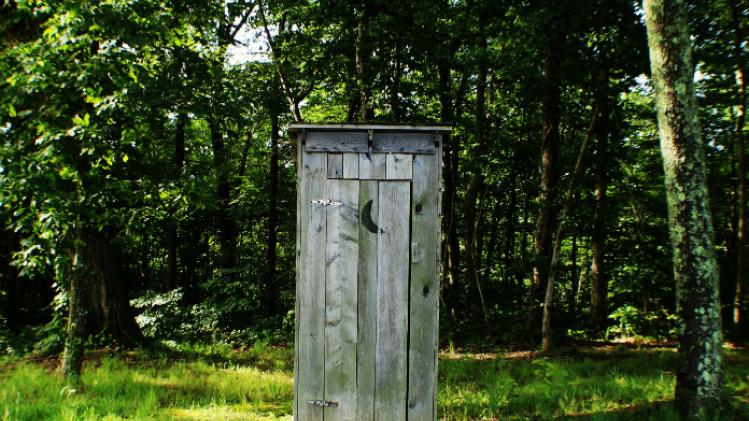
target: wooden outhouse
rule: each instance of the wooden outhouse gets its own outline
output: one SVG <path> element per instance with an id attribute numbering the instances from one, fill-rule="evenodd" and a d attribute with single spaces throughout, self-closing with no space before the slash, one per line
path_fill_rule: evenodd
<path id="1" fill-rule="evenodd" d="M 294 416 L 298 420 L 353 420 L 362 421 L 435 420 L 437 373 L 441 165 L 442 135 L 451 129 L 444 126 L 384 125 L 374 124 L 314 124 L 292 123 L 289 130 L 297 139 L 298 175 L 295 382 Z"/>

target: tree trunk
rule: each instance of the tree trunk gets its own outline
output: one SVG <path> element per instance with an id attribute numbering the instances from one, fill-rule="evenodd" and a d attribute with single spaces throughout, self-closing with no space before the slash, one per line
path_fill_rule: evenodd
<path id="1" fill-rule="evenodd" d="M 539 305 L 542 301 L 544 292 L 547 284 L 551 242 L 556 216 L 556 199 L 559 176 L 558 164 L 560 148 L 559 128 L 560 118 L 561 72 L 561 49 L 564 36 L 561 32 L 560 16 L 556 13 L 552 18 L 548 43 L 545 70 L 546 76 L 542 109 L 543 119 L 543 135 L 541 149 L 541 163 L 540 186 L 538 197 L 538 212 L 534 242 L 535 255 L 532 272 L 532 283 L 527 302 L 527 329 L 532 331 L 536 328 L 539 315 Z"/>
<path id="2" fill-rule="evenodd" d="M 168 223 L 166 239 L 167 247 L 167 259 L 166 288 L 170 290 L 176 288 L 179 284 L 178 280 L 177 257 L 178 236 L 177 231 L 177 223 L 173 214 L 170 214 Z M 187 120 L 187 115 L 183 112 L 180 113 L 176 122 L 175 135 L 174 162 L 174 170 L 172 180 L 176 182 L 181 177 L 184 164 L 185 148 L 185 128 Z"/>
<path id="3" fill-rule="evenodd" d="M 366 34 L 368 30 L 369 16 L 366 0 L 361 3 L 360 8 L 357 14 L 357 23 L 355 51 L 355 57 L 357 80 L 357 92 L 359 111 L 359 118 L 363 121 L 368 121 L 373 117 L 370 105 L 369 85 L 366 59 L 368 52 L 367 46 L 368 42 Z"/>
<path id="4" fill-rule="evenodd" d="M 749 328 L 749 292 L 746 277 L 747 271 L 746 254 L 747 218 L 746 212 L 747 202 L 745 148 L 743 132 L 746 110 L 746 93 L 744 76 L 743 53 L 742 43 L 743 39 L 740 23 L 741 12 L 736 0 L 731 0 L 732 23 L 734 34 L 734 53 L 736 64 L 736 77 L 738 93 L 736 122 L 735 127 L 735 143 L 738 150 L 737 199 L 737 214 L 736 263 L 736 290 L 734 302 L 734 325 L 739 327 L 739 331 L 747 332 Z"/>
<path id="5" fill-rule="evenodd" d="M 573 284 L 572 286 L 574 295 L 574 299 L 572 304 L 573 308 L 573 314 L 577 314 L 579 306 L 582 287 L 584 283 L 588 276 L 589 265 L 588 264 L 588 255 L 587 251 L 583 247 L 583 241 L 579 240 L 581 244 L 578 248 L 578 255 L 582 255 L 579 267 L 580 268 L 579 273 L 577 279 L 573 280 Z"/>
<path id="6" fill-rule="evenodd" d="M 527 260 L 529 225 L 529 219 L 531 200 L 531 195 L 529 191 L 528 192 L 530 183 L 525 182 L 523 192 L 524 198 L 520 240 L 519 250 L 520 254 L 520 262 L 524 267 Z M 521 270 L 516 270 L 515 273 L 517 285 L 518 297 L 518 302 L 522 302 L 525 298 L 523 289 L 524 285 L 524 276 Z"/>
<path id="7" fill-rule="evenodd" d="M 247 135 L 246 135 L 242 150 L 242 154 L 240 158 L 239 168 L 237 174 L 240 179 L 244 177 L 246 173 L 247 162 L 248 160 L 250 147 L 253 139 L 253 135 L 252 131 L 248 131 Z"/>
<path id="8" fill-rule="evenodd" d="M 234 268 L 237 262 L 236 255 L 236 242 L 238 234 L 235 220 L 231 214 L 231 186 L 229 165 L 222 132 L 217 117 L 212 117 L 209 123 L 210 134 L 213 153 L 214 166 L 216 169 L 217 185 L 216 196 L 216 209 L 215 213 L 218 226 L 218 237 L 221 255 L 220 264 L 220 268 L 225 271 Z"/>
<path id="9" fill-rule="evenodd" d="M 693 70 L 686 4 L 680 2 L 665 0 L 644 0 L 644 7 L 663 161 L 665 174 L 670 234 L 672 245 L 676 286 L 677 312 L 680 326 L 678 363 L 675 399 L 678 410 L 684 419 L 709 419 L 718 415 L 722 385 L 722 341 L 718 285 L 718 271 L 713 245 L 713 228 L 709 209 L 706 182 L 705 154 L 693 81 Z"/>
<path id="10" fill-rule="evenodd" d="M 559 225 L 556 234 L 544 300 L 542 327 L 542 344 L 544 352 L 551 351 L 551 320 L 554 286 L 559 270 L 561 254 L 561 247 L 569 220 L 568 216 L 572 208 L 575 188 L 578 180 L 582 172 L 582 165 L 585 155 L 586 149 L 594 129 L 597 124 L 598 110 L 594 110 L 594 115 L 592 119 L 590 128 L 580 147 L 576 162 L 565 197 L 564 205 L 559 220 Z"/>
<path id="11" fill-rule="evenodd" d="M 269 190 L 268 219 L 266 251 L 266 262 L 267 266 L 266 275 L 266 291 L 268 295 L 266 298 L 266 303 L 270 314 L 276 314 L 279 307 L 279 286 L 276 276 L 277 245 L 279 213 L 278 205 L 279 185 L 279 150 L 278 146 L 279 140 L 279 113 L 278 109 L 271 110 L 271 153 L 269 181 Z"/>
<path id="12" fill-rule="evenodd" d="M 395 44 L 393 54 L 394 69 L 393 70 L 393 82 L 390 94 L 391 109 L 393 118 L 393 121 L 397 122 L 401 120 L 402 116 L 399 96 L 400 92 L 403 69 L 401 57 L 401 50 L 402 36 L 400 32 L 397 32 L 395 40 Z"/>
<path id="13" fill-rule="evenodd" d="M 89 293 L 86 280 L 86 268 L 83 262 L 82 251 L 82 246 L 80 238 L 76 238 L 68 251 L 69 267 L 58 269 L 58 283 L 61 279 L 67 285 L 68 297 L 68 316 L 65 346 L 61 363 L 61 371 L 67 380 L 74 384 L 79 382 L 84 356 L 84 345 L 88 333 L 87 322 L 89 315 Z"/>
<path id="14" fill-rule="evenodd" d="M 457 169 L 454 165 L 454 156 L 458 156 L 459 150 L 458 143 L 453 141 L 449 134 L 443 135 L 444 191 L 442 204 L 443 224 L 443 230 L 446 236 L 443 261 L 447 282 L 443 283 L 443 297 L 449 309 L 454 309 L 456 302 L 456 290 L 459 273 L 459 263 L 460 259 L 459 240 L 457 232 L 455 209 L 455 201 L 456 191 L 455 184 Z M 448 63 L 442 62 L 439 67 L 440 86 L 441 90 L 440 96 L 441 116 L 442 122 L 447 123 L 453 121 L 453 104 L 451 98 L 451 69 Z"/>
<path id="15" fill-rule="evenodd" d="M 140 344 L 143 339 L 142 333 L 134 318 L 134 313 L 130 305 L 130 299 L 127 284 L 128 276 L 125 269 L 122 253 L 118 244 L 106 233 L 114 230 L 111 228 L 100 231 L 89 229 L 84 229 L 82 238 L 83 244 L 77 258 L 86 270 L 85 275 L 85 287 L 89 297 L 87 325 L 89 329 L 87 334 L 95 334 L 102 331 L 106 333 L 120 345 L 128 348 Z"/>
<path id="16" fill-rule="evenodd" d="M 476 128 L 477 146 L 474 154 L 475 168 L 465 194 L 463 218 L 465 259 L 468 276 L 475 282 L 485 320 L 488 328 L 488 317 L 484 298 L 481 286 L 478 264 L 479 260 L 477 239 L 478 205 L 479 195 L 484 189 L 484 162 L 488 153 L 486 139 L 486 128 L 485 95 L 488 70 L 486 60 L 482 60 L 479 64 L 478 77 L 476 93 Z M 481 49 L 486 49 L 486 39 L 482 34 L 480 45 Z M 483 32 L 483 26 L 480 22 L 481 27 Z"/>
<path id="17" fill-rule="evenodd" d="M 505 253 L 505 267 L 503 273 L 503 279 L 506 292 L 510 291 L 511 280 L 515 270 L 514 266 L 515 256 L 515 239 L 517 228 L 517 173 L 513 167 L 509 176 L 509 204 L 506 214 Z"/>
<path id="18" fill-rule="evenodd" d="M 592 325 L 599 333 L 605 326 L 608 314 L 607 306 L 608 280 L 605 264 L 605 244 L 608 220 L 607 215 L 606 200 L 608 177 L 608 145 L 609 129 L 608 84 L 609 75 L 608 64 L 603 56 L 596 75 L 596 97 L 597 121 L 595 132 L 597 143 L 596 160 L 595 208 L 591 238 L 592 261 L 591 266 L 591 319 Z"/>
<path id="19" fill-rule="evenodd" d="M 576 313 L 576 309 L 574 300 L 576 287 L 575 286 L 578 281 L 578 256 L 579 258 L 578 249 L 579 251 L 578 242 L 578 233 L 574 232 L 572 236 L 572 243 L 570 255 L 571 264 L 572 266 L 570 272 L 570 288 L 567 297 L 567 303 L 569 306 L 573 315 Z M 576 196 L 575 202 L 579 203 L 579 197 Z"/>

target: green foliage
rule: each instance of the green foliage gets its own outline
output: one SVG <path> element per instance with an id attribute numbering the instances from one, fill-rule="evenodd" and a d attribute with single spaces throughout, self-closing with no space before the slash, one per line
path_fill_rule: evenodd
<path id="1" fill-rule="evenodd" d="M 658 312 L 645 313 L 640 309 L 630 305 L 626 305 L 616 309 L 609 314 L 609 319 L 613 320 L 615 324 L 609 327 L 606 332 L 607 338 L 629 338 L 646 336 L 661 339 L 676 339 L 677 330 L 676 327 L 676 315 L 668 313 L 665 309 Z"/>

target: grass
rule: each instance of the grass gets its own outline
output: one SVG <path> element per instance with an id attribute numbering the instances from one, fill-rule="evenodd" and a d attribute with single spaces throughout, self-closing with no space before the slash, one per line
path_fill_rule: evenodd
<path id="1" fill-rule="evenodd" d="M 121 353 L 113 356 L 103 351 L 88 354 L 80 391 L 67 387 L 55 371 L 57 361 L 53 359 L 14 358 L 0 361 L 0 420 L 266 420 L 291 419 L 293 392 L 293 349 L 257 345 L 253 349 L 233 350 L 222 347 L 177 347 L 149 353 Z M 440 418 L 447 420 L 479 419 L 492 420 L 585 419 L 597 420 L 642 419 L 664 420 L 677 419 L 672 407 L 676 354 L 672 348 L 628 348 L 620 346 L 570 350 L 549 358 L 535 357 L 529 352 L 505 353 L 479 353 L 443 352 L 440 357 L 438 403 Z M 749 350 L 726 349 L 726 408 L 722 419 L 749 419 Z"/>

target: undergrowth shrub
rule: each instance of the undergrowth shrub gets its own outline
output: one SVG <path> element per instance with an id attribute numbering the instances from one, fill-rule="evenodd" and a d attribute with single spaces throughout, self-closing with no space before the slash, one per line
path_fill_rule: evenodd
<path id="1" fill-rule="evenodd" d="M 614 310 L 608 317 L 615 323 L 606 330 L 606 339 L 628 338 L 637 337 L 650 337 L 658 339 L 673 339 L 676 335 L 676 315 L 669 313 L 666 309 L 645 313 L 640 309 L 631 305 L 624 305 Z"/>

